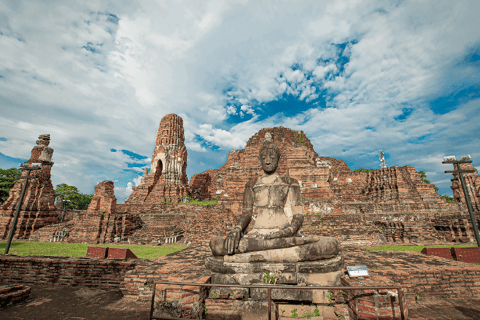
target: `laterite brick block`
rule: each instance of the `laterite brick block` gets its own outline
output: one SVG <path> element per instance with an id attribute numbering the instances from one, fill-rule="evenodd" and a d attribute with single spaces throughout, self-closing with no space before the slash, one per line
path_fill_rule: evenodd
<path id="1" fill-rule="evenodd" d="M 138 259 L 138 258 L 130 249 L 116 248 L 109 248 L 108 253 L 108 258 L 123 259 Z"/>
<path id="2" fill-rule="evenodd" d="M 480 247 L 457 248 L 453 247 L 452 246 L 452 256 L 456 259 L 454 260 L 473 263 L 480 263 Z"/>
<path id="3" fill-rule="evenodd" d="M 451 249 L 449 248 L 425 248 L 420 252 L 423 254 L 431 255 L 440 257 L 448 259 L 453 259 Z"/>
<path id="4" fill-rule="evenodd" d="M 106 247 L 88 247 L 86 257 L 89 258 L 107 258 L 108 250 L 108 248 Z"/>

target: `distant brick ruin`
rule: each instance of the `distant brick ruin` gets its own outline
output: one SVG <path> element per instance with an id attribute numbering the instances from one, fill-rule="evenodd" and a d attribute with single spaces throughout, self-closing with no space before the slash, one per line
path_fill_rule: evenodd
<path id="1" fill-rule="evenodd" d="M 31 152 L 31 157 L 27 162 L 29 165 L 41 163 L 41 170 L 30 170 L 30 175 L 37 178 L 29 178 L 22 204 L 20 210 L 14 235 L 14 239 L 28 239 L 31 233 L 44 226 L 55 223 L 59 220 L 59 214 L 54 204 L 54 191 L 51 179 L 51 169 L 54 163 L 51 160 L 54 150 L 49 147 L 50 139 L 50 134 L 42 134 L 36 142 L 37 146 L 34 147 Z M 8 237 L 24 184 L 26 179 L 19 179 L 10 191 L 8 199 L 0 206 L 0 236 L 2 240 Z M 27 170 L 23 170 L 22 176 L 27 176 Z"/>
<path id="2" fill-rule="evenodd" d="M 476 170 L 472 173 L 464 173 L 462 174 L 464 178 L 466 186 L 467 192 L 468 192 L 473 211 L 480 211 L 480 177 L 476 168 L 473 167 L 472 163 L 465 163 L 461 165 L 461 170 Z M 460 179 L 458 174 L 453 174 L 454 178 L 451 179 L 452 183 L 453 196 L 456 202 L 456 203 L 460 203 L 465 204 L 465 198 L 463 190 Z M 454 170 L 458 170 L 458 166 L 454 164 Z"/>
<path id="3" fill-rule="evenodd" d="M 182 118 L 174 114 L 170 114 L 162 118 L 157 132 L 155 148 L 153 152 L 150 171 L 145 169 L 139 186 L 132 187 L 133 192 L 124 203 L 130 205 L 168 203 L 175 203 L 179 201 L 180 197 L 188 193 L 188 179 L 186 174 L 187 160 L 187 151 L 184 142 L 184 131 Z"/>
<path id="4" fill-rule="evenodd" d="M 453 204 L 448 204 L 434 189 L 435 185 L 425 183 L 419 173 L 412 167 L 408 166 L 377 169 L 367 173 L 353 173 L 344 161 L 332 158 L 320 156 L 315 152 L 310 141 L 303 132 L 280 127 L 262 129 L 248 140 L 245 149 L 230 152 L 226 163 L 219 169 L 210 170 L 193 176 L 190 182 L 190 190 L 201 188 L 204 196 L 212 198 L 218 197 L 222 205 L 239 214 L 242 200 L 243 188 L 248 180 L 261 174 L 261 170 L 258 163 L 258 152 L 266 132 L 270 132 L 282 155 L 278 170 L 279 174 L 290 176 L 298 180 L 301 185 L 302 195 L 306 202 L 305 212 L 313 214 L 336 214 L 347 213 L 355 214 L 409 212 L 427 209 L 445 211 L 445 210 L 458 211 L 460 206 Z"/>
<path id="5" fill-rule="evenodd" d="M 116 198 L 114 195 L 114 183 L 111 181 L 104 181 L 96 185 L 94 189 L 95 189 L 94 197 L 92 199 L 87 209 L 87 213 L 92 213 L 99 212 L 104 213 L 115 214 L 116 206 Z"/>
<path id="6" fill-rule="evenodd" d="M 54 241 L 52 242 L 64 241 L 68 243 L 113 243 L 115 237 L 119 237 L 119 240 L 126 240 L 132 235 L 135 230 L 140 229 L 143 225 L 138 217 L 127 213 L 121 214 L 116 214 L 116 199 L 114 195 L 114 183 L 111 181 L 104 181 L 95 186 L 95 194 L 86 211 L 80 214 L 75 215 L 72 219 L 66 219 L 65 222 L 47 226 L 39 230 L 31 235 L 30 240 L 41 242 Z"/>
<path id="7" fill-rule="evenodd" d="M 39 159 L 43 153 L 44 169 L 31 173 L 46 178 L 41 172 L 48 173 L 48 183 L 42 185 L 29 179 L 29 189 L 22 212 L 32 212 L 35 203 L 41 203 L 42 208 L 51 208 L 50 215 L 38 215 L 41 219 L 27 218 L 23 214 L 18 224 L 24 239 L 41 226 L 52 224 L 32 234 L 31 241 L 47 241 L 60 238 L 66 234 L 65 241 L 81 243 L 110 243 L 118 236 L 123 241 L 130 239 L 135 242 L 151 242 L 170 237 L 181 231 L 184 236 L 183 242 L 201 243 L 215 236 L 226 234 L 236 223 L 236 216 L 240 213 L 245 185 L 248 180 L 261 174 L 257 156 L 266 132 L 270 132 L 282 155 L 278 170 L 279 174 L 291 176 L 299 181 L 306 215 L 303 228 L 306 234 L 333 236 L 343 243 L 370 245 L 385 242 L 419 243 L 432 243 L 445 241 L 468 242 L 474 238 L 458 175 L 451 180 L 456 204 L 449 203 L 434 190 L 434 185 L 425 183 L 415 168 L 409 166 L 381 168 L 367 173 L 353 173 L 344 161 L 328 157 L 319 156 L 303 132 L 281 127 L 262 129 L 248 140 L 245 149 L 231 151 L 226 162 L 221 168 L 209 170 L 193 176 L 188 187 L 186 173 L 187 153 L 184 143 L 183 119 L 173 113 L 162 119 L 156 135 L 156 145 L 153 153 L 150 170 L 146 169 L 139 186 L 133 188 L 131 196 L 122 204 L 116 204 L 113 181 L 105 181 L 95 186 L 95 194 L 87 211 L 73 215 L 60 224 L 53 203 L 53 191 L 49 178 L 51 163 L 46 157 L 54 151 L 44 151 L 46 142 L 41 142 L 32 152 L 32 159 Z M 0 214 L 2 237 L 6 237 L 23 182 L 17 182 Z M 475 211 L 479 210 L 480 177 L 475 173 L 463 175 L 472 196 L 472 205 Z M 184 194 L 203 199 L 219 199 L 217 206 L 174 205 Z M 464 164 L 462 169 L 472 169 L 471 165 Z M 475 213 L 479 225 L 480 213 Z"/>

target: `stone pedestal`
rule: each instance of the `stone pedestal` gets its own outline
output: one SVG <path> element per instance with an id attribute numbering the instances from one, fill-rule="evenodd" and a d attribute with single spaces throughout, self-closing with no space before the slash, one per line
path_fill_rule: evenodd
<path id="1" fill-rule="evenodd" d="M 264 272 L 273 273 L 279 271 L 278 285 L 304 286 L 341 286 L 341 276 L 344 274 L 343 269 L 344 261 L 342 256 L 339 256 L 329 259 L 314 261 L 305 261 L 290 263 L 270 263 L 264 262 L 242 263 L 237 263 L 225 262 L 223 257 L 210 257 L 206 259 L 205 264 L 207 269 L 211 271 L 211 283 L 222 284 L 254 285 L 265 284 Z M 316 303 L 327 303 L 325 290 L 306 290 L 272 289 L 272 300 L 302 301 Z M 245 299 L 250 298 L 253 300 L 263 300 L 267 299 L 267 290 L 259 288 L 250 288 L 247 293 L 244 289 L 242 293 Z M 239 288 L 232 288 L 230 292 L 223 292 L 227 288 L 222 288 L 222 293 L 230 293 L 231 296 Z"/>

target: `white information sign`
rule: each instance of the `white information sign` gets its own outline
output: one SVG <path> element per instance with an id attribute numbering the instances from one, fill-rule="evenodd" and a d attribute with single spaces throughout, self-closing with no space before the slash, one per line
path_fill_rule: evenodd
<path id="1" fill-rule="evenodd" d="M 350 277 L 362 277 L 369 276 L 369 274 L 366 266 L 347 266 L 347 270 Z"/>

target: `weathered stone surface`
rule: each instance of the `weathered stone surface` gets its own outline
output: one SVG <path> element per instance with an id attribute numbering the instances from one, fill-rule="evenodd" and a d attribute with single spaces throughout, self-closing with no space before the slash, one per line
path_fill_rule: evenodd
<path id="1" fill-rule="evenodd" d="M 313 296 L 312 294 L 313 290 L 306 290 L 284 289 L 271 289 L 271 297 L 273 300 L 302 301 L 312 301 Z M 250 291 L 250 296 L 252 300 L 260 301 L 268 299 L 268 290 L 263 288 L 251 288 Z"/>
<path id="2" fill-rule="evenodd" d="M 222 295 L 228 294 L 228 297 L 232 297 L 234 300 L 237 296 L 241 295 L 243 299 L 247 300 L 250 296 L 249 295 L 249 289 L 247 288 L 242 288 L 234 287 L 230 288 L 226 287 L 211 287 L 209 291 L 209 297 L 212 298 L 218 298 Z"/>
<path id="3" fill-rule="evenodd" d="M 249 238 L 248 236 L 241 239 L 239 243 L 238 249 L 235 250 L 236 253 L 242 253 L 275 249 L 292 247 L 305 244 L 319 241 L 321 239 L 318 237 L 290 237 L 286 238 L 266 239 Z M 224 246 L 224 237 L 219 237 L 211 239 L 210 244 L 211 249 L 212 247 L 212 252 L 216 252 L 220 254 L 217 255 L 226 255 L 227 252 Z"/>
<path id="4" fill-rule="evenodd" d="M 50 134 L 42 134 L 36 142 L 38 144 L 31 150 L 31 158 L 26 162 L 30 165 L 41 163 L 41 169 L 30 171 L 30 175 L 37 178 L 29 178 L 27 186 L 21 207 L 14 235 L 14 239 L 28 239 L 31 233 L 44 226 L 56 223 L 59 219 L 59 212 L 54 204 L 54 191 L 51 179 L 51 168 L 54 164 L 51 160 L 53 153 L 53 149 L 49 147 L 50 138 Z M 6 239 L 9 233 L 24 184 L 26 179 L 19 179 L 10 191 L 8 199 L 0 206 L 0 239 Z M 22 176 L 27 176 L 27 170 L 23 170 Z"/>
<path id="5" fill-rule="evenodd" d="M 238 263 L 261 262 L 283 263 L 284 262 L 312 261 L 332 258 L 338 255 L 340 248 L 337 240 L 332 237 L 319 237 L 319 240 L 311 243 L 287 248 L 250 252 L 231 255 L 225 255 L 224 258 L 225 262 Z"/>
<path id="6" fill-rule="evenodd" d="M 239 319 L 246 320 L 266 320 L 268 315 L 268 301 L 247 301 L 241 300 L 219 299 L 213 299 L 209 298 L 205 300 L 205 307 L 209 318 L 211 314 L 213 319 L 230 319 L 235 320 Z M 275 308 L 272 308 L 271 313 L 271 319 L 275 319 Z"/>
<path id="7" fill-rule="evenodd" d="M 188 193 L 188 179 L 186 174 L 187 160 L 187 151 L 184 142 L 183 119 L 175 114 L 170 114 L 162 118 L 156 136 L 156 143 L 152 158 L 150 171 L 145 170 L 141 179 L 140 185 L 132 188 L 132 194 L 125 200 L 125 204 L 155 204 L 167 202 L 179 202 L 180 197 Z"/>
<path id="8" fill-rule="evenodd" d="M 220 257 L 209 257 L 205 260 L 205 264 L 208 269 L 218 273 L 229 274 L 263 274 L 263 272 L 271 272 L 280 271 L 282 274 L 289 273 L 295 274 L 296 273 L 308 274 L 313 273 L 325 273 L 342 270 L 344 262 L 343 257 L 340 255 L 334 258 L 316 261 L 307 261 L 291 263 L 264 263 L 260 262 L 256 263 L 234 263 L 226 262 Z"/>

